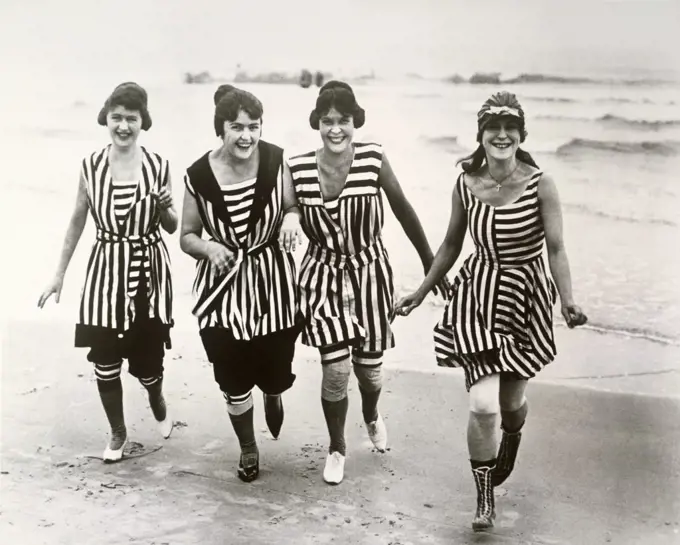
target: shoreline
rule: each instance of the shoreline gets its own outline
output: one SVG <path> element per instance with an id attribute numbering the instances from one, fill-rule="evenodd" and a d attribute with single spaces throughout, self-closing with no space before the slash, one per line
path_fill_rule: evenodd
<path id="1" fill-rule="evenodd" d="M 542 370 L 530 383 L 554 384 L 597 391 L 623 393 L 651 397 L 680 399 L 680 345 L 585 328 L 570 329 L 558 322 L 554 328 L 557 351 L 556 359 Z M 463 376 L 461 370 L 439 367 L 435 361 L 432 328 L 441 315 L 442 308 L 426 303 L 413 312 L 409 319 L 397 318 L 393 324 L 396 347 L 385 352 L 385 371 L 411 371 L 426 374 Z M 74 360 L 80 357 L 86 365 L 85 354 L 72 346 L 77 312 L 70 303 L 50 310 L 28 309 L 20 316 L 4 317 L 0 334 L 3 346 L 13 328 L 60 331 L 59 345 L 66 350 L 72 350 Z M 193 356 L 205 361 L 196 323 L 190 313 L 191 297 L 178 297 L 175 304 L 176 321 L 171 333 L 173 348 L 166 352 L 166 359 L 172 359 L 190 346 Z M 301 366 L 305 360 L 318 361 L 318 349 L 305 346 L 298 340 L 293 366 Z"/>

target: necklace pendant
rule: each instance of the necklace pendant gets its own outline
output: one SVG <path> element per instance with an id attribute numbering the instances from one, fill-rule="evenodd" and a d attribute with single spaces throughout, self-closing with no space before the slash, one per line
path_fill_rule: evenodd
<path id="1" fill-rule="evenodd" d="M 500 192 L 501 188 L 502 188 L 501 184 L 497 183 L 496 186 L 497 191 Z"/>

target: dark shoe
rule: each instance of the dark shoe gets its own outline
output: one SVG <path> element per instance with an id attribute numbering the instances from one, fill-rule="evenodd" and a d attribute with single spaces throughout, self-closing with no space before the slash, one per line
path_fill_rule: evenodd
<path id="1" fill-rule="evenodd" d="M 514 469 L 522 434 L 520 430 L 514 433 L 509 433 L 502 429 L 502 435 L 497 458 L 497 463 L 492 473 L 492 486 L 496 487 L 503 483 L 510 475 Z"/>
<path id="2" fill-rule="evenodd" d="M 251 482 L 258 478 L 259 472 L 259 452 L 253 452 L 251 453 L 241 453 L 238 468 L 238 478 L 244 482 Z"/>
<path id="3" fill-rule="evenodd" d="M 274 439 L 278 439 L 282 426 L 284 418 L 284 410 L 281 395 L 272 395 L 264 394 L 264 399 L 265 419 L 268 427 Z"/>
<path id="4" fill-rule="evenodd" d="M 477 491 L 477 509 L 472 524 L 473 531 L 479 531 L 489 529 L 494 526 L 495 512 L 495 506 L 493 486 L 491 481 L 491 477 L 494 467 L 483 466 L 472 469 Z"/>

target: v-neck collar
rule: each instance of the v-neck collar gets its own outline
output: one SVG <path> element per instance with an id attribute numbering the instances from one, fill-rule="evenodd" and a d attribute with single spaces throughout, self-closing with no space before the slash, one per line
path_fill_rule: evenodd
<path id="1" fill-rule="evenodd" d="M 324 203 L 324 209 L 326 208 L 325 203 L 329 200 L 337 200 L 339 203 L 345 191 L 350 175 L 352 172 L 356 158 L 356 147 L 353 143 L 353 153 L 349 168 L 340 193 L 335 197 L 331 199 L 327 199 L 323 194 L 320 176 L 320 168 L 319 164 L 318 151 L 314 151 L 314 162 L 316 174 L 316 180 L 318 185 L 318 189 L 322 203 Z"/>

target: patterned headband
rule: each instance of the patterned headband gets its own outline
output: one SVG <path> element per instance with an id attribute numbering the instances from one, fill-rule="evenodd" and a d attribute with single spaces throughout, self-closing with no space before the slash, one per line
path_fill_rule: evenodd
<path id="1" fill-rule="evenodd" d="M 484 117 L 492 115 L 498 116 L 503 115 L 507 115 L 515 117 L 522 119 L 523 117 L 518 109 L 507 106 L 488 106 L 484 105 L 478 113 L 478 121 L 481 121 Z"/>

